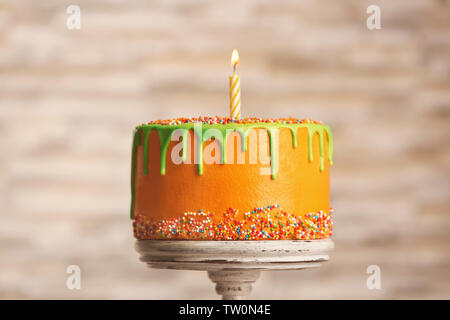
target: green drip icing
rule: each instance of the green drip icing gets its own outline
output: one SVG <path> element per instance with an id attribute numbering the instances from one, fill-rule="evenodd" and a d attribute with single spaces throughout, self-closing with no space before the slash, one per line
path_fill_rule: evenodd
<path id="1" fill-rule="evenodd" d="M 297 148 L 297 135 L 298 127 L 291 127 L 290 130 L 291 130 L 292 138 L 293 147 L 294 149 Z"/>
<path id="2" fill-rule="evenodd" d="M 270 143 L 270 147 L 271 169 L 271 173 L 272 179 L 276 179 L 276 174 L 274 171 L 274 161 L 275 153 L 273 152 L 274 148 L 273 134 L 274 130 L 279 128 L 262 125 L 259 123 L 255 124 L 251 124 L 247 125 L 245 129 L 241 128 L 235 129 L 235 131 L 239 132 L 241 136 L 242 148 L 242 152 L 246 152 L 248 148 L 247 140 L 248 136 L 248 133 L 253 129 L 263 129 L 267 131 L 269 136 Z"/>
<path id="3" fill-rule="evenodd" d="M 239 132 L 239 133 L 241 137 L 241 148 L 242 152 L 246 152 L 247 150 L 247 135 L 249 131 L 252 128 L 247 128 L 247 130 L 245 130 L 242 128 L 238 128 L 234 130 L 237 132 Z"/>
<path id="4" fill-rule="evenodd" d="M 182 151 L 182 160 L 184 163 L 187 159 L 187 139 L 189 131 L 188 130 L 184 130 L 182 136 L 182 144 L 183 142 Z"/>
<path id="5" fill-rule="evenodd" d="M 226 162 L 226 132 L 223 131 L 221 132 L 222 136 L 222 140 L 221 144 L 222 148 L 222 164 L 225 164 Z"/>
<path id="6" fill-rule="evenodd" d="M 161 175 L 165 175 L 166 171 L 166 155 L 167 151 L 172 135 L 174 131 L 170 128 L 164 127 L 162 127 L 157 130 L 159 137 L 161 150 L 160 155 L 160 171 Z"/>
<path id="7" fill-rule="evenodd" d="M 198 138 L 198 142 L 199 146 L 197 151 L 198 153 L 198 159 L 197 157 L 198 165 L 198 173 L 200 176 L 203 175 L 203 136 L 202 131 L 198 132 L 197 127 L 194 127 L 194 135 Z"/>
<path id="8" fill-rule="evenodd" d="M 133 214 L 134 210 L 135 196 L 135 188 L 136 168 L 136 161 L 137 147 L 139 146 L 140 142 L 140 131 L 136 130 L 134 134 L 133 140 L 132 153 L 131 177 L 131 198 L 130 215 L 130 219 L 134 218 Z"/>
<path id="9" fill-rule="evenodd" d="M 214 129 L 218 131 L 218 134 L 211 134 L 210 132 L 204 131 L 203 132 L 203 143 L 215 137 L 215 141 L 219 143 L 221 148 L 221 163 L 224 164 L 225 162 L 225 141 L 226 141 L 225 137 L 226 133 L 225 130 L 221 130 L 214 128 Z M 203 150 L 203 146 L 201 149 Z"/>
<path id="10" fill-rule="evenodd" d="M 143 174 L 146 175 L 148 174 L 148 170 L 149 154 L 148 156 L 149 137 L 150 133 L 153 128 L 149 127 L 150 128 L 145 128 L 143 129 L 144 139 L 143 151 L 144 165 Z"/>
<path id="11" fill-rule="evenodd" d="M 332 133 L 330 127 L 326 126 L 324 126 L 324 130 L 326 131 L 328 142 L 328 159 L 331 167 L 333 164 L 333 151 L 334 153 L 333 146 L 333 138 Z"/>
<path id="12" fill-rule="evenodd" d="M 241 137 L 242 152 L 246 152 L 248 148 L 247 138 L 250 130 L 259 128 L 267 130 L 267 132 L 276 128 L 287 128 L 291 130 L 293 147 L 297 148 L 297 132 L 299 128 L 307 128 L 308 132 L 308 158 L 311 163 L 313 160 L 312 143 L 315 133 L 318 133 L 319 137 L 320 157 L 324 158 L 324 131 L 326 132 L 328 141 L 328 159 L 331 166 L 333 163 L 333 144 L 331 131 L 328 126 L 320 124 L 290 124 L 268 123 L 256 123 L 254 124 L 222 124 L 212 125 L 206 124 L 201 127 L 205 130 L 213 128 L 221 132 L 221 136 L 214 137 L 221 143 L 222 149 L 222 162 L 225 163 L 226 159 L 226 154 L 227 128 L 231 132 L 235 131 L 239 133 Z M 187 130 L 182 134 L 183 142 L 182 160 L 186 161 L 187 137 L 188 131 L 192 129 L 196 130 L 193 123 L 182 124 L 170 126 L 158 125 L 144 125 L 138 128 L 137 132 L 143 130 L 144 140 L 144 175 L 148 175 L 148 145 L 149 135 L 152 129 L 156 129 L 160 138 L 161 148 L 161 174 L 165 174 L 165 164 L 166 154 L 171 137 L 174 131 L 181 128 Z M 203 173 L 203 145 L 204 143 L 203 134 L 196 132 L 199 144 L 198 153 L 198 171 L 201 176 Z M 323 164 L 320 169 L 323 170 Z M 321 163 L 325 162 L 321 159 Z"/>
<path id="13" fill-rule="evenodd" d="M 274 164 L 277 163 L 278 163 L 278 152 L 275 152 L 274 140 L 275 130 L 278 128 L 269 128 L 268 131 L 270 143 L 270 151 L 271 165 L 271 169 L 272 179 L 276 179 L 276 173 L 274 170 Z"/>
<path id="14" fill-rule="evenodd" d="M 227 126 L 229 127 L 217 129 L 222 132 L 222 134 L 224 137 L 224 144 L 226 144 L 227 143 L 228 135 L 234 132 L 238 132 L 241 138 L 241 149 L 244 153 L 246 151 L 247 147 L 246 139 L 247 133 L 248 130 L 244 130 L 243 128 L 240 128 L 232 126 Z M 229 130 L 227 133 L 227 129 Z"/>
<path id="15" fill-rule="evenodd" d="M 310 127 L 307 128 L 308 132 L 308 158 L 311 163 L 313 160 L 312 145 L 312 141 L 315 130 L 314 132 Z"/>
<path id="16" fill-rule="evenodd" d="M 220 138 L 221 152 L 221 158 L 222 156 L 221 163 L 224 164 L 225 164 L 226 158 L 226 136 L 226 132 L 224 130 L 220 130 L 220 135 L 219 140 Z"/>
<path id="17" fill-rule="evenodd" d="M 248 147 L 247 142 L 247 137 L 250 130 L 259 128 L 267 131 L 269 135 L 272 179 L 276 179 L 276 174 L 274 171 L 274 165 L 275 161 L 279 155 L 274 152 L 274 130 L 278 128 L 287 128 L 291 130 L 293 148 L 297 148 L 297 133 L 299 128 L 306 128 L 308 131 L 308 158 L 311 163 L 313 160 L 313 154 L 312 149 L 313 137 L 317 131 L 319 137 L 320 159 L 320 171 L 324 171 L 324 130 L 328 140 L 328 158 L 330 165 L 333 165 L 333 139 L 331 130 L 328 126 L 320 124 L 294 124 L 266 123 L 262 122 L 251 124 L 238 124 L 234 123 L 226 124 L 203 124 L 201 129 L 206 130 L 213 128 L 221 132 L 221 137 L 214 137 L 219 140 L 222 146 L 222 163 L 226 163 L 226 153 L 227 137 L 228 133 L 235 131 L 240 133 L 241 139 L 242 151 L 246 152 Z M 138 127 L 134 135 L 132 161 L 132 175 L 131 177 L 132 191 L 131 217 L 133 217 L 133 213 L 135 192 L 136 158 L 137 148 L 141 143 L 141 132 L 144 139 L 143 144 L 143 174 L 147 176 L 148 172 L 149 152 L 148 148 L 150 132 L 154 129 L 158 132 L 160 142 L 161 154 L 160 172 L 163 176 L 166 171 L 166 155 L 173 132 L 178 129 L 184 129 L 182 136 L 182 161 L 185 162 L 187 157 L 187 137 L 189 130 L 194 129 L 194 135 L 197 136 L 199 144 L 198 150 L 198 171 L 199 175 L 203 175 L 203 146 L 204 142 L 203 133 L 195 129 L 194 123 L 186 123 L 184 124 L 166 126 L 156 124 L 152 125 L 143 125 Z"/>
<path id="18" fill-rule="evenodd" d="M 323 134 L 323 130 L 318 130 L 319 137 L 319 141 L 320 159 L 320 171 L 324 171 L 324 147 Z"/>
<path id="19" fill-rule="evenodd" d="M 226 164 L 226 156 L 227 154 L 226 147 L 228 139 L 228 134 L 229 134 L 234 131 L 231 131 L 227 132 L 226 128 L 218 128 L 220 129 L 217 129 L 221 131 L 224 138 L 223 139 L 223 163 Z"/>
<path id="20" fill-rule="evenodd" d="M 217 128 L 218 130 L 222 132 L 223 140 L 223 162 L 225 165 L 226 161 L 226 146 L 229 133 L 230 134 L 233 132 L 238 132 L 241 138 L 241 150 L 246 153 L 247 147 L 247 135 L 248 131 L 252 128 L 245 130 L 242 128 L 238 127 L 238 125 L 233 124 L 231 125 L 224 125 L 223 124 L 224 128 Z"/>
<path id="21" fill-rule="evenodd" d="M 320 164 L 320 171 L 324 171 L 324 131 L 327 132 L 327 137 L 329 138 L 331 134 L 331 131 L 328 126 L 315 124 L 311 124 L 307 127 L 308 133 L 308 157 L 310 162 L 313 161 L 312 142 L 315 134 L 317 133 L 319 136 Z M 329 140 L 328 145 L 328 156 L 330 165 L 332 165 L 332 159 L 333 147 L 332 140 Z"/>

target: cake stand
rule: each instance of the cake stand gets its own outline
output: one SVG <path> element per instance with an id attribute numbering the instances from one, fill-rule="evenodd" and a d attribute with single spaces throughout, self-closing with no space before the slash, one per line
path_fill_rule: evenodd
<path id="1" fill-rule="evenodd" d="M 251 293 L 252 285 L 259 277 L 261 271 L 280 270 L 298 270 L 319 267 L 321 263 L 329 260 L 328 252 L 334 248 L 334 243 L 330 238 L 321 240 L 278 240 L 256 241 L 195 241 L 175 240 L 171 241 L 161 240 L 136 240 L 135 247 L 140 256 L 140 260 L 152 268 L 167 269 L 207 271 L 210 280 L 216 284 L 216 292 L 225 300 L 241 300 Z"/>

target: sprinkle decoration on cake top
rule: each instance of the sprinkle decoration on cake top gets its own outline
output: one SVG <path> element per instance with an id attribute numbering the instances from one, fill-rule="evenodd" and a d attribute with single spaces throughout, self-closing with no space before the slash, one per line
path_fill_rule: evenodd
<path id="1" fill-rule="evenodd" d="M 138 128 L 143 126 L 150 125 L 178 125 L 190 123 L 199 123 L 211 125 L 218 124 L 254 124 L 263 123 L 286 124 L 323 124 L 323 122 L 310 119 L 299 119 L 290 117 L 288 118 L 261 118 L 253 117 L 238 119 L 239 118 L 222 117 L 216 116 L 212 117 L 208 116 L 203 116 L 201 117 L 196 117 L 186 118 L 182 117 L 178 118 L 161 120 L 155 120 L 138 126 Z"/>

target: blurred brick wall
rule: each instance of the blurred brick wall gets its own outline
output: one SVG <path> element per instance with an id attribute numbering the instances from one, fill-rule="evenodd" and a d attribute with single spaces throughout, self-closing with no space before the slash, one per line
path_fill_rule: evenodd
<path id="1" fill-rule="evenodd" d="M 228 95 L 229 56 L 233 48 L 238 48 L 241 56 L 242 112 L 244 116 L 316 118 L 330 124 L 334 133 L 336 155 L 332 175 L 332 204 L 335 209 L 335 249 L 331 261 L 319 269 L 299 272 L 266 273 L 256 285 L 252 298 L 450 298 L 450 146 L 450 3 L 446 1 L 413 0 L 387 1 L 332 0 L 282 1 L 106 1 L 47 1 L 0 0 L 0 245 L 0 298 L 214 298 L 213 287 L 204 273 L 145 269 L 134 251 L 130 222 L 128 218 L 131 134 L 135 125 L 156 118 L 205 115 L 227 115 Z M 65 288 L 66 266 L 77 263 L 82 269 L 82 291 L 70 291 Z M 382 272 L 382 291 L 367 291 L 365 269 L 372 264 L 380 265 Z M 366 8 L 370 3 L 381 6 L 382 30 L 369 31 L 366 27 Z M 66 9 L 71 3 L 81 6 L 82 30 L 68 30 Z"/>

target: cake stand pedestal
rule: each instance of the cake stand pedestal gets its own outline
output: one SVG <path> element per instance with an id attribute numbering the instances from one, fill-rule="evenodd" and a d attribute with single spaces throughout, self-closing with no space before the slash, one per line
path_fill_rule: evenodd
<path id="1" fill-rule="evenodd" d="M 261 271 L 280 270 L 298 270 L 319 267 L 322 262 L 328 261 L 329 257 L 327 253 L 335 247 L 331 239 L 322 240 L 279 240 L 257 241 L 192 241 L 176 240 L 172 241 L 160 240 L 136 240 L 135 247 L 140 256 L 140 260 L 152 268 L 167 269 L 207 271 L 209 277 L 216 285 L 216 291 L 223 299 L 232 300 L 242 299 L 251 293 L 252 285 L 259 277 Z"/>

